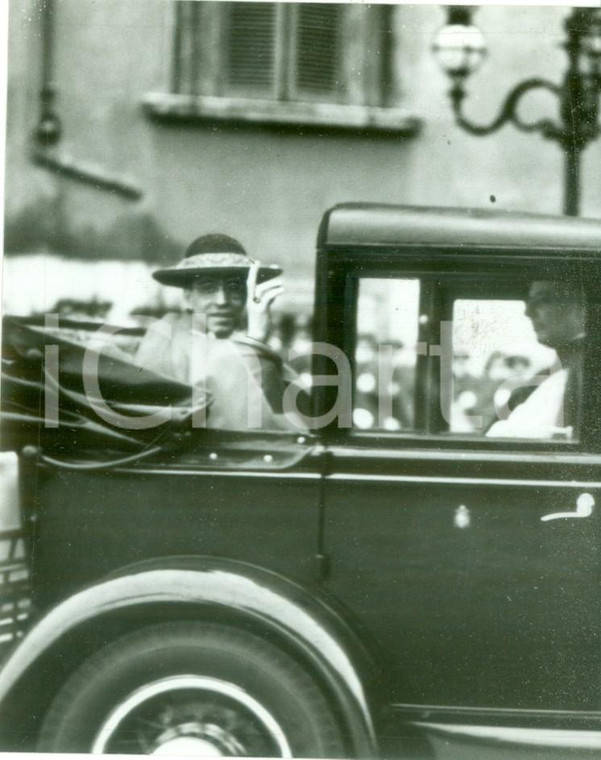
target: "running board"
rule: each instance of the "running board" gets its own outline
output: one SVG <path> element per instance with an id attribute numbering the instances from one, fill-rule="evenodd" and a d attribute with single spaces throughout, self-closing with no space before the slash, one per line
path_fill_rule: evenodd
<path id="1" fill-rule="evenodd" d="M 544 748 L 555 748 L 601 750 L 601 731 L 572 730 L 537 728 L 513 728 L 493 726 L 459 725 L 454 725 L 417 721 L 412 724 L 428 732 L 432 732 L 442 736 L 499 744 L 508 744 Z"/>

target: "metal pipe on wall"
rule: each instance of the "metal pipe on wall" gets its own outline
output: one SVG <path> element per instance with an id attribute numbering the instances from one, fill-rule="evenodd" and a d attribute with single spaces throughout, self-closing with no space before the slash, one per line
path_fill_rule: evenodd
<path id="1" fill-rule="evenodd" d="M 54 0 L 42 0 L 41 17 L 42 24 L 41 35 L 42 41 L 41 66 L 40 113 L 38 124 L 34 133 L 35 146 L 31 156 L 33 163 L 56 174 L 94 187 L 99 190 L 114 193 L 130 200 L 138 200 L 144 195 L 141 188 L 126 178 L 114 175 L 99 167 L 84 164 L 50 150 L 61 141 L 63 131 L 61 121 L 55 110 L 56 84 L 54 80 L 55 20 L 56 9 Z"/>

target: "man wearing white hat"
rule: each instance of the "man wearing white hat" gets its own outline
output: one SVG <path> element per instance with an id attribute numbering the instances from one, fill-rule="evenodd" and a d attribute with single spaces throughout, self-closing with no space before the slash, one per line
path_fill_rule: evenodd
<path id="1" fill-rule="evenodd" d="M 269 325 L 269 309 L 275 298 L 283 292 L 280 267 L 262 265 L 249 258 L 241 243 L 224 234 L 209 234 L 194 240 L 188 248 L 184 257 L 176 266 L 154 272 L 153 277 L 164 285 L 183 288 L 186 311 L 178 314 L 169 314 L 159 320 L 147 331 L 136 354 L 136 362 L 139 366 L 191 385 L 204 385 L 208 401 L 206 427 L 222 429 L 243 429 L 251 427 L 278 428 L 289 427 L 282 414 L 282 400 L 285 384 L 294 379 L 279 357 L 264 343 Z"/>

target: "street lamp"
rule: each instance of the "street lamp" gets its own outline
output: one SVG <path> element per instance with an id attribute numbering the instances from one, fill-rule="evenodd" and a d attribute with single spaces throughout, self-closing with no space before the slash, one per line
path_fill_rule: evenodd
<path id="1" fill-rule="evenodd" d="M 487 53 L 484 35 L 471 21 L 472 8 L 461 6 L 450 6 L 448 10 L 448 23 L 438 32 L 432 49 L 452 82 L 450 96 L 456 123 L 470 134 L 484 136 L 491 134 L 509 121 L 524 132 L 540 132 L 544 137 L 558 142 L 565 152 L 564 214 L 576 216 L 579 212 L 580 158 L 585 147 L 601 133 L 598 121 L 601 86 L 601 8 L 575 8 L 565 21 L 567 38 L 564 44 L 568 59 L 568 65 L 562 84 L 557 84 L 541 78 L 532 78 L 519 83 L 507 96 L 497 117 L 488 125 L 475 124 L 463 115 L 463 102 L 466 96 L 465 81 L 482 63 Z M 559 100 L 559 118 L 557 122 L 547 118 L 525 122 L 518 113 L 519 102 L 524 95 L 533 90 L 546 90 L 556 95 Z"/>

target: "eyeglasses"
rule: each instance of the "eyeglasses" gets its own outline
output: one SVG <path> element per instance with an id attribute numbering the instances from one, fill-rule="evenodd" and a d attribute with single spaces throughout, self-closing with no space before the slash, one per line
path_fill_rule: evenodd
<path id="1" fill-rule="evenodd" d="M 238 278 L 232 278 L 224 279 L 217 277 L 208 277 L 203 279 L 198 279 L 193 282 L 192 289 L 193 290 L 203 295 L 212 295 L 216 293 L 221 289 L 228 295 L 237 296 L 244 296 L 246 289 L 246 284 L 245 280 Z"/>

